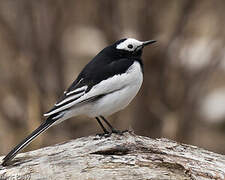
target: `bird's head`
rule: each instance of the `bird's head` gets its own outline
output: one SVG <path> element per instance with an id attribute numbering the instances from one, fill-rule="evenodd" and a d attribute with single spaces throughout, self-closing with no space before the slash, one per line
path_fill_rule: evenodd
<path id="1" fill-rule="evenodd" d="M 141 41 L 135 40 L 137 39 L 129 38 L 124 38 L 126 39 L 122 39 L 114 43 L 112 46 L 116 52 L 122 56 L 129 57 L 141 57 L 142 53 L 142 49 L 146 46 L 148 45 L 156 42 L 155 40 Z"/>

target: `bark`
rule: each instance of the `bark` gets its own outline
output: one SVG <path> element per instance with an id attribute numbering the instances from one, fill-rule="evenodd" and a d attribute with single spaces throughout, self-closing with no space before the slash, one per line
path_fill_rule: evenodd
<path id="1" fill-rule="evenodd" d="M 132 133 L 125 133 L 123 136 L 114 134 L 109 137 L 89 136 L 56 145 L 17 155 L 10 166 L 6 167 L 0 166 L 0 179 L 33 179 L 39 179 L 43 180 L 56 179 L 86 179 L 90 180 L 111 179 L 133 179 L 137 180 L 152 179 L 197 179 L 225 179 L 225 156 L 208 151 L 191 145 L 181 144 L 164 138 L 160 139 L 153 139 L 146 137 L 136 135 Z"/>

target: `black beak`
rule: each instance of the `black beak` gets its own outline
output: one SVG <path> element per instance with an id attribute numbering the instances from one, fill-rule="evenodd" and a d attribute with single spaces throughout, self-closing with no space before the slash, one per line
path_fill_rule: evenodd
<path id="1" fill-rule="evenodd" d="M 155 40 L 150 40 L 148 41 L 144 41 L 142 46 L 146 46 L 153 43 L 158 42 Z"/>
<path id="2" fill-rule="evenodd" d="M 144 49 L 142 48 L 150 44 L 157 42 L 156 40 L 149 40 L 147 41 L 142 42 L 142 45 L 138 46 L 135 50 L 135 51 L 139 51 L 140 49 Z"/>

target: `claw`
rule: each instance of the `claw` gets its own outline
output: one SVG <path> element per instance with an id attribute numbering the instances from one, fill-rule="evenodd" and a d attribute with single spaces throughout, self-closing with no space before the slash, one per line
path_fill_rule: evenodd
<path id="1" fill-rule="evenodd" d="M 114 128 L 113 127 L 112 132 L 109 132 L 107 131 L 103 133 L 99 133 L 95 135 L 97 136 L 104 137 L 106 138 L 109 137 L 114 133 L 115 134 L 122 135 L 127 132 L 129 132 L 129 130 L 127 130 L 121 131 Z"/>
<path id="2" fill-rule="evenodd" d="M 105 137 L 105 138 L 110 137 L 112 133 L 108 132 L 103 132 L 105 133 L 100 133 L 96 134 L 96 136 Z"/>
<path id="3" fill-rule="evenodd" d="M 128 132 L 128 130 L 121 131 L 113 128 L 112 131 L 112 133 L 119 134 L 117 135 L 122 135 L 126 132 Z"/>

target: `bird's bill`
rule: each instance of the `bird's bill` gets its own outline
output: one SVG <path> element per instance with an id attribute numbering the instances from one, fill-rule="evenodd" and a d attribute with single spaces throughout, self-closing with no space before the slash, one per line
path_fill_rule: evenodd
<path id="1" fill-rule="evenodd" d="M 148 45 L 154 43 L 158 41 L 155 40 L 150 40 L 146 41 L 143 41 L 141 45 L 137 47 L 135 51 L 138 51 Z"/>
<path id="2" fill-rule="evenodd" d="M 147 40 L 149 41 L 144 41 L 143 44 L 143 46 L 146 46 L 153 43 L 158 42 L 155 40 Z"/>

